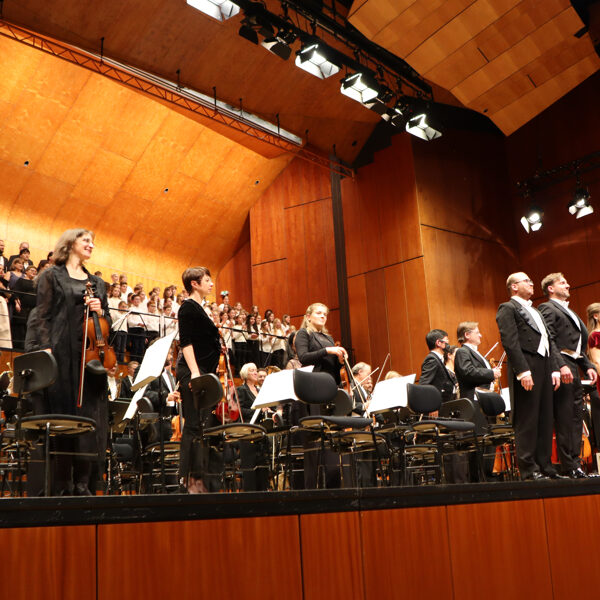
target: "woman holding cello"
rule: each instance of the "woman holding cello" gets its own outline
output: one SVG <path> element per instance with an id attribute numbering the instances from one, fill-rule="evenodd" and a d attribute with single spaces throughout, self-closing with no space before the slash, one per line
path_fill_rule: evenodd
<path id="1" fill-rule="evenodd" d="M 56 439 L 57 446 L 65 446 L 64 450 L 85 453 L 97 453 L 98 460 L 76 456 L 60 455 L 56 457 L 53 481 L 53 493 L 59 495 L 91 495 L 98 479 L 102 477 L 107 442 L 108 420 L 107 397 L 107 377 L 102 365 L 92 370 L 86 367 L 86 358 L 82 356 L 84 336 L 87 328 L 92 329 L 86 322 L 86 305 L 90 314 L 105 319 L 109 331 L 110 317 L 104 281 L 88 272 L 83 263 L 91 257 L 94 246 L 94 233 L 86 229 L 71 229 L 64 232 L 59 239 L 54 250 L 54 265 L 40 274 L 37 283 L 36 317 L 35 322 L 37 343 L 39 348 L 50 351 L 57 362 L 58 372 L 55 383 L 46 391 L 47 406 L 36 406 L 36 413 L 68 414 L 84 416 L 96 420 L 96 431 L 70 439 Z M 105 368 L 111 368 L 108 362 L 111 349 L 101 350 Z M 91 287 L 92 295 L 88 293 Z"/>

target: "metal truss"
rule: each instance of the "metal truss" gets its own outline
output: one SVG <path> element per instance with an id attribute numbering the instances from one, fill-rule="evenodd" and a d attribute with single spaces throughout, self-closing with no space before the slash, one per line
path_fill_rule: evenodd
<path id="1" fill-rule="evenodd" d="M 128 87 L 231 128 L 244 134 L 295 155 L 300 158 L 345 177 L 353 177 L 353 170 L 341 163 L 297 145 L 270 131 L 224 108 L 190 95 L 176 85 L 156 77 L 149 73 L 121 64 L 116 64 L 108 58 L 90 53 L 53 39 L 30 31 L 0 19 L 0 34 L 6 37 L 106 77 Z"/>

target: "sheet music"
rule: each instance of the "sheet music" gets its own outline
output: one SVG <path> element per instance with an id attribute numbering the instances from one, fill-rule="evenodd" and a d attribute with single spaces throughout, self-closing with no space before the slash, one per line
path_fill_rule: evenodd
<path id="1" fill-rule="evenodd" d="M 143 387 L 137 390 L 131 400 L 128 408 L 123 419 L 124 420 L 130 420 L 134 417 L 137 410 L 137 404 L 138 400 L 142 398 L 148 385 L 144 385 Z"/>
<path id="2" fill-rule="evenodd" d="M 507 387 L 503 388 L 502 387 L 501 395 L 505 402 L 505 412 L 511 411 L 511 406 L 510 389 Z"/>
<path id="3" fill-rule="evenodd" d="M 367 414 L 372 414 L 398 408 L 407 406 L 407 383 L 414 383 L 417 374 L 412 374 L 407 376 L 393 378 L 381 381 L 377 383 L 374 389 Z"/>
<path id="4" fill-rule="evenodd" d="M 287 369 L 276 373 L 272 373 L 266 377 L 260 390 L 251 407 L 253 409 L 275 406 L 291 400 L 299 400 L 294 391 L 293 378 L 294 369 Z M 299 370 L 310 372 L 314 369 L 313 365 L 300 368 Z"/>
<path id="5" fill-rule="evenodd" d="M 159 339 L 150 346 L 149 346 L 144 355 L 142 362 L 131 389 L 135 391 L 159 377 L 163 371 L 167 356 L 175 335 L 175 331 Z"/>

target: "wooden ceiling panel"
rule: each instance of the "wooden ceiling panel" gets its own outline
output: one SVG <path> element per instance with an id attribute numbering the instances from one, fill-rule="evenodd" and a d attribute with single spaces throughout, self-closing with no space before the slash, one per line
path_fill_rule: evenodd
<path id="1" fill-rule="evenodd" d="M 229 153 L 234 144 L 233 142 L 229 143 L 223 141 L 222 137 L 208 129 L 204 128 L 201 132 L 182 163 L 180 168 L 182 172 L 189 176 L 204 182 L 208 183 L 215 172 L 224 164 Z"/>
<path id="2" fill-rule="evenodd" d="M 123 183 L 130 173 L 134 165 L 133 161 L 116 154 L 99 149 L 79 179 L 73 191 L 73 196 L 99 206 L 106 206 L 110 204 L 115 194 L 122 187 Z"/>
<path id="3" fill-rule="evenodd" d="M 40 173 L 71 184 L 75 185 L 97 152 L 99 145 L 94 136 L 88 136 L 86 131 L 81 129 L 75 121 L 65 120 L 60 126 L 53 138 L 45 149 L 38 163 L 34 160 L 33 164 Z"/>
<path id="4" fill-rule="evenodd" d="M 106 132 L 102 142 L 102 147 L 107 150 L 121 155 L 135 161 L 139 160 L 144 151 L 168 115 L 168 110 L 158 110 L 156 102 L 140 94 L 130 94 L 127 99 L 119 108 L 120 119 L 109 123 L 106 128 Z M 126 123 L 126 128 L 122 125 Z"/>
<path id="5" fill-rule="evenodd" d="M 44 59 L 44 54 L 25 47 L 19 44 L 15 44 L 6 38 L 0 37 L 0 56 L 2 56 L 2 60 L 0 60 L 0 80 L 2 84 L 0 87 L 0 99 L 8 102 L 14 104 L 17 98 L 26 87 L 28 83 L 28 73 L 36 71 L 39 65 Z"/>
<path id="6" fill-rule="evenodd" d="M 293 60 L 283 61 L 261 47 L 252 44 L 238 35 L 242 14 L 222 23 L 208 17 L 181 0 L 166 2 L 159 0 L 106 0 L 100 4 L 91 0 L 54 0 L 50 5 L 42 0 L 22 0 L 17 3 L 5 3 L 4 16 L 7 20 L 82 48 L 98 52 L 100 38 L 104 38 L 105 55 L 175 82 L 179 69 L 183 85 L 211 96 L 215 85 L 219 99 L 238 107 L 242 98 L 244 110 L 274 122 L 276 114 L 280 114 L 281 127 L 303 137 L 308 128 L 310 145 L 328 154 L 335 143 L 338 156 L 349 162 L 354 159 L 380 119 L 377 115 L 339 93 L 339 76 L 323 81 L 295 67 Z M 226 135 L 249 147 L 271 150 L 265 145 L 230 128 Z M 304 112 L 305 99 L 315 100 L 315 111 Z M 388 10 L 396 11 L 396 0 L 387 0 L 382 6 Z M 280 12 L 279 2 L 270 2 L 271 9 Z M 217 130 L 223 127 L 213 122 L 209 125 Z M 335 45 L 337 41 L 328 38 L 329 42 Z M 296 41 L 294 51 L 300 47 Z"/>
<path id="7" fill-rule="evenodd" d="M 34 174 L 33 169 L 20 165 L 16 165 L 11 162 L 0 159 L 0 180 L 2 183 L 0 186 L 0 206 L 2 206 L 2 210 L 5 214 L 10 211 L 11 206 L 18 201 L 20 195 L 29 178 Z"/>
<path id="8" fill-rule="evenodd" d="M 380 13 L 377 0 L 365 0 L 352 6 L 350 20 L 359 30 L 402 58 L 431 82 L 448 90 L 467 107 L 485 113 L 508 135 L 535 116 L 600 68 L 600 61 L 587 34 L 577 39 L 573 35 L 584 26 L 568 0 L 473 0 L 460 10 L 453 0 L 438 6 L 436 1 L 416 0 L 409 8 L 403 7 L 394 15 Z M 423 21 L 413 18 L 418 10 L 427 11 L 434 8 Z M 427 19 L 429 27 L 422 27 Z M 431 23 L 438 23 L 436 28 L 431 27 Z"/>
<path id="9" fill-rule="evenodd" d="M 494 22 L 503 14 L 512 8 L 520 0 L 504 0 L 491 4 L 483 0 L 478 0 L 464 10 L 406 56 L 406 60 L 425 76 L 436 64 L 443 61 L 445 57 L 467 43 L 478 33 Z"/>

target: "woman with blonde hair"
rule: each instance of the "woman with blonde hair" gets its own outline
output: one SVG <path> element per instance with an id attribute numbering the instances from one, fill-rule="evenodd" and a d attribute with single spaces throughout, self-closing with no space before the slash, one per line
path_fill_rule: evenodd
<path id="1" fill-rule="evenodd" d="M 313 303 L 307 308 L 302 325 L 295 337 L 295 345 L 298 357 L 303 366 L 314 365 L 314 372 L 325 372 L 332 376 L 337 384 L 341 383 L 340 371 L 343 359 L 347 359 L 347 352 L 343 347 L 337 346 L 325 327 L 328 315 L 328 307 L 321 303 Z M 330 488 L 339 487 L 341 483 L 338 456 L 330 450 L 323 450 L 313 451 L 319 443 L 306 437 L 302 441 L 305 449 L 311 450 L 305 453 L 304 466 L 304 485 L 307 489 L 317 487 L 317 479 L 320 466 L 324 469 L 326 487 Z M 293 404 L 290 410 L 290 418 L 293 424 L 298 423 L 301 418 L 309 413 L 314 414 L 322 414 L 322 408 L 317 405 L 306 405 L 298 402 Z"/>

